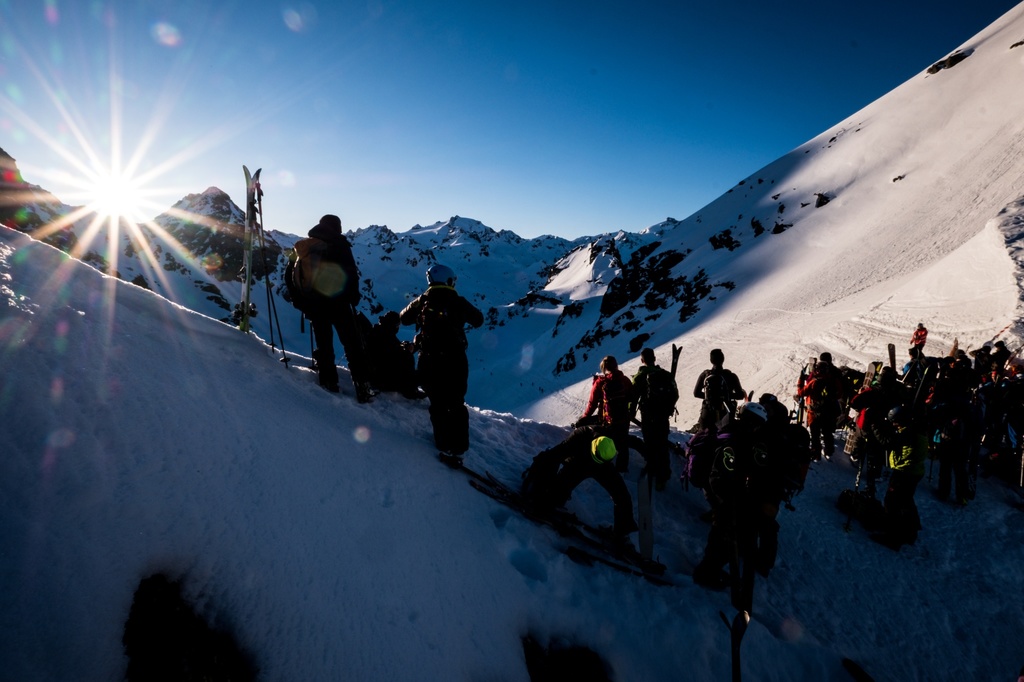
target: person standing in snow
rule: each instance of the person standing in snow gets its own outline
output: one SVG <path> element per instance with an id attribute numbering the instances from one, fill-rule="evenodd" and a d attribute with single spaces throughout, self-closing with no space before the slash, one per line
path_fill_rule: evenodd
<path id="1" fill-rule="evenodd" d="M 919 323 L 912 336 L 911 342 L 911 348 L 915 348 L 923 355 L 923 348 L 927 340 L 928 331 L 925 327 L 923 323 Z"/>
<path id="2" fill-rule="evenodd" d="M 442 454 L 459 459 L 469 447 L 469 416 L 464 400 L 468 387 L 469 366 L 466 351 L 468 344 L 465 332 L 466 324 L 476 329 L 484 323 L 483 313 L 455 290 L 456 274 L 446 265 L 436 264 L 427 269 L 428 289 L 408 304 L 400 314 L 400 320 L 403 325 L 416 325 L 417 332 L 414 343 L 419 353 L 418 368 L 419 381 L 429 400 L 429 410 L 435 444 Z"/>
<path id="3" fill-rule="evenodd" d="M 873 499 L 876 495 L 876 482 L 880 475 L 885 461 L 885 447 L 876 439 L 875 430 L 879 424 L 885 421 L 891 409 L 901 402 L 901 388 L 896 379 L 895 370 L 885 365 L 871 384 L 865 386 L 850 400 L 850 407 L 857 411 L 856 426 L 857 447 L 855 452 L 858 459 L 864 458 L 863 467 L 866 491 Z"/>
<path id="4" fill-rule="evenodd" d="M 813 457 L 816 462 L 823 456 L 830 459 L 835 449 L 835 431 L 837 420 L 840 415 L 843 393 L 843 382 L 841 374 L 832 366 L 832 357 L 830 353 L 822 352 L 809 380 L 797 394 L 797 400 L 809 400 L 807 419 L 812 441 Z"/>
<path id="5" fill-rule="evenodd" d="M 746 394 L 737 376 L 731 371 L 724 368 L 724 353 L 719 349 L 712 349 L 709 357 L 712 367 L 704 371 L 699 375 L 693 391 L 693 396 L 702 400 L 700 416 L 695 430 L 718 430 L 730 421 L 735 413 L 737 401 L 745 398 Z"/>
<path id="6" fill-rule="evenodd" d="M 360 274 L 352 253 L 351 246 L 343 234 L 340 217 L 329 214 L 323 216 L 317 225 L 309 230 L 307 239 L 298 240 L 294 247 L 300 261 L 308 261 L 312 281 L 307 292 L 302 295 L 301 308 L 309 320 L 317 347 L 313 354 L 318 372 L 319 384 L 329 392 L 339 392 L 339 383 L 333 341 L 335 329 L 345 351 L 358 402 L 366 403 L 376 394 L 370 382 L 370 368 L 364 347 L 364 341 L 358 329 L 355 308 L 361 298 L 359 287 Z"/>
<path id="7" fill-rule="evenodd" d="M 615 443 L 617 452 L 616 465 L 619 472 L 628 472 L 629 450 L 630 403 L 633 397 L 633 384 L 620 370 L 616 359 L 612 356 L 605 356 L 600 363 L 600 373 L 594 377 L 587 405 L 577 424 L 583 425 L 589 423 L 592 415 L 596 414 L 598 423 L 602 425 Z"/>
<path id="8" fill-rule="evenodd" d="M 993 345 L 990 360 L 992 371 L 997 372 L 1001 379 L 1006 373 L 1006 362 L 1010 359 L 1011 353 L 1006 347 L 1002 340 L 998 340 Z"/>
<path id="9" fill-rule="evenodd" d="M 635 399 L 631 406 L 631 414 L 641 413 L 641 428 L 645 449 L 645 459 L 657 489 L 663 490 L 671 474 L 671 466 L 669 460 L 669 445 L 670 419 L 678 399 L 678 389 L 671 373 L 657 365 L 653 348 L 644 348 L 641 352 L 641 367 L 632 380 Z"/>
<path id="10" fill-rule="evenodd" d="M 775 564 L 779 524 L 775 520 L 780 503 L 786 496 L 782 462 L 767 426 L 769 417 L 767 407 L 755 401 L 740 405 L 735 419 L 724 427 L 714 440 L 714 454 L 705 494 L 712 507 L 712 521 L 703 557 L 694 570 L 693 579 L 696 584 L 716 589 L 729 586 L 729 579 L 738 580 L 739 576 L 726 574 L 722 568 L 736 556 L 744 574 L 752 576 L 752 569 L 766 577 Z M 742 594 L 736 607 L 749 610 L 752 594 Z"/>
<path id="11" fill-rule="evenodd" d="M 636 531 L 638 527 L 633 515 L 632 499 L 620 473 L 616 469 L 613 463 L 618 453 L 615 441 L 609 436 L 607 426 L 579 426 L 561 443 L 536 455 L 531 465 L 523 474 L 522 495 L 540 507 L 553 510 L 564 506 L 570 499 L 574 489 L 585 480 L 594 479 L 612 497 L 614 522 L 612 532 L 615 539 L 625 542 L 629 534 Z"/>
<path id="12" fill-rule="evenodd" d="M 891 472 L 888 489 L 884 498 L 885 520 L 885 530 L 872 535 L 872 539 L 887 547 L 898 551 L 903 544 L 914 544 L 921 528 L 919 515 L 914 499 L 915 491 L 925 472 L 925 461 L 928 455 L 928 437 L 921 419 L 914 417 L 910 408 L 898 405 L 891 410 L 886 421 L 875 426 L 875 437 L 885 448 Z"/>

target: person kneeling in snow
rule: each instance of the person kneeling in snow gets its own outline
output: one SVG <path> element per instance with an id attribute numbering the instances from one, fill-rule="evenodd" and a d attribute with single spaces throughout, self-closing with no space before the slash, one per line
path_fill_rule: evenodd
<path id="1" fill-rule="evenodd" d="M 568 438 L 557 445 L 538 454 L 523 475 L 522 493 L 524 497 L 542 507 L 554 509 L 564 506 L 569 500 L 574 489 L 586 479 L 592 478 L 608 492 L 612 499 L 614 507 L 614 523 L 612 534 L 618 540 L 625 541 L 630 533 L 635 532 L 638 528 L 633 516 L 632 499 L 622 477 L 613 464 L 618 452 L 614 441 L 599 427 L 585 426 L 574 429 Z"/>

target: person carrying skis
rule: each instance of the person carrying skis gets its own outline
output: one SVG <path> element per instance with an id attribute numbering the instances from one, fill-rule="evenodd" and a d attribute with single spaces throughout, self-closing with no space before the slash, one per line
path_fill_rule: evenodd
<path id="1" fill-rule="evenodd" d="M 613 464 L 618 452 L 615 442 L 608 434 L 607 426 L 577 426 L 565 440 L 535 456 L 530 467 L 523 474 L 523 483 L 521 491 L 524 497 L 542 509 L 553 510 L 563 507 L 569 500 L 575 488 L 586 479 L 593 479 L 609 494 L 613 503 L 613 538 L 620 542 L 627 542 L 629 534 L 639 530 L 633 515 L 632 498 L 622 477 Z"/>
<path id="2" fill-rule="evenodd" d="M 635 399 L 631 406 L 631 414 L 635 415 L 639 411 L 642 419 L 641 428 L 645 449 L 645 458 L 657 490 L 663 491 L 671 475 L 671 467 L 669 459 L 669 446 L 670 418 L 674 412 L 679 395 L 675 379 L 671 373 L 657 365 L 654 351 L 650 348 L 644 348 L 641 352 L 641 367 L 632 380 Z"/>
<path id="3" fill-rule="evenodd" d="M 912 335 L 911 343 L 911 347 L 916 349 L 923 354 L 923 348 L 927 339 L 928 332 L 923 323 L 919 323 Z"/>
<path id="4" fill-rule="evenodd" d="M 731 421 L 736 409 L 736 401 L 744 399 L 746 395 L 738 377 L 731 371 L 724 368 L 724 353 L 719 349 L 712 349 L 709 357 L 712 367 L 704 371 L 699 375 L 693 391 L 693 396 L 702 400 L 700 416 L 695 430 L 718 430 Z"/>
<path id="5" fill-rule="evenodd" d="M 735 419 L 724 427 L 715 439 L 715 453 L 705 493 L 713 511 L 712 520 L 703 557 L 694 570 L 693 579 L 696 584 L 719 590 L 729 585 L 730 577 L 722 568 L 731 561 L 752 580 L 751 568 L 766 577 L 774 565 L 777 551 L 778 524 L 775 520 L 779 505 L 785 497 L 785 483 L 781 471 L 779 455 L 766 430 L 768 410 L 757 401 L 740 404 Z M 740 597 L 745 604 L 736 607 L 749 609 L 750 591 Z M 730 578 L 739 581 L 739 575 L 735 573 Z"/>
<path id="6" fill-rule="evenodd" d="M 884 422 L 891 409 L 901 403 L 901 386 L 896 379 L 895 371 L 891 367 L 883 366 L 872 384 L 864 386 L 850 401 L 850 407 L 857 411 L 856 424 L 857 447 L 855 451 L 858 460 L 862 458 L 866 492 L 872 498 L 876 498 L 876 482 L 881 473 L 885 458 L 885 450 L 875 435 L 875 430 L 880 423 Z"/>
<path id="7" fill-rule="evenodd" d="M 823 455 L 830 459 L 835 449 L 835 428 L 841 409 L 840 407 L 843 393 L 843 382 L 841 374 L 833 367 L 831 353 L 822 352 L 809 379 L 802 389 L 798 390 L 797 400 L 809 400 L 807 420 L 811 435 L 814 462 L 820 460 Z"/>
<path id="8" fill-rule="evenodd" d="M 403 325 L 416 325 L 417 331 L 414 343 L 419 353 L 418 368 L 419 381 L 429 400 L 429 411 L 435 444 L 443 454 L 456 459 L 461 458 L 469 446 L 469 419 L 464 400 L 468 387 L 469 366 L 466 351 L 468 344 L 464 328 L 467 324 L 474 328 L 480 327 L 484 320 L 483 314 L 471 303 L 455 291 L 456 274 L 446 265 L 436 264 L 427 269 L 428 289 L 408 304 L 400 314 L 400 320 Z"/>
<path id="9" fill-rule="evenodd" d="M 915 491 L 925 472 L 925 460 L 928 455 L 928 438 L 922 419 L 914 417 L 911 408 L 898 405 L 889 412 L 887 420 L 877 425 L 874 430 L 876 438 L 885 447 L 891 472 L 888 489 L 884 498 L 885 522 L 884 530 L 871 536 L 873 540 L 897 552 L 903 544 L 914 544 L 921 528 L 919 515 L 914 499 Z"/>
<path id="10" fill-rule="evenodd" d="M 316 345 L 313 355 L 320 385 L 329 392 L 339 392 L 339 381 L 334 352 L 333 338 L 336 331 L 345 353 L 358 401 L 362 403 L 369 402 L 376 393 L 370 382 L 371 373 L 362 338 L 357 325 L 355 309 L 361 298 L 359 288 L 360 274 L 352 253 L 351 245 L 343 234 L 340 217 L 327 213 L 308 233 L 308 238 L 299 240 L 294 247 L 299 257 L 292 270 L 293 277 L 301 278 L 304 283 L 295 286 L 295 292 L 301 292 L 301 303 L 295 303 L 309 319 Z"/>
<path id="11" fill-rule="evenodd" d="M 378 318 L 378 322 L 372 327 L 367 336 L 367 349 L 374 372 L 374 385 L 378 390 L 399 392 L 407 398 L 418 399 L 426 396 L 419 390 L 415 369 L 415 357 L 412 343 L 399 340 L 397 335 L 400 328 L 400 316 L 398 312 L 390 311 Z"/>
<path id="12" fill-rule="evenodd" d="M 628 471 L 629 455 L 629 445 L 628 441 L 630 421 L 629 405 L 633 397 L 633 384 L 619 369 L 616 358 L 612 356 L 605 356 L 600 363 L 600 373 L 594 377 L 588 402 L 583 414 L 577 423 L 583 425 L 594 422 L 592 415 L 596 415 L 596 421 L 605 427 L 608 436 L 614 440 L 618 454 L 615 467 L 622 473 Z"/>

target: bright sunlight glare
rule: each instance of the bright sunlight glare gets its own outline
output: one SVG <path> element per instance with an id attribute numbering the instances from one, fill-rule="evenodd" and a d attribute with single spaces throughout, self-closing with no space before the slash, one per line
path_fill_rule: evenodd
<path id="1" fill-rule="evenodd" d="M 90 208 L 102 218 L 109 218 L 116 222 L 123 218 L 130 223 L 144 222 L 146 219 L 143 213 L 146 203 L 137 180 L 127 176 L 114 173 L 101 173 L 86 191 Z"/>

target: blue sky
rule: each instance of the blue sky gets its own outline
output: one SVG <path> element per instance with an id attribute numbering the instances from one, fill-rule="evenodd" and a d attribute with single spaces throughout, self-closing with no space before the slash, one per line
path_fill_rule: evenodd
<path id="1" fill-rule="evenodd" d="M 548 233 L 568 237 L 619 230 L 638 231 L 667 217 L 685 218 L 757 170 L 924 70 L 1016 5 L 1014 1 L 901 3 L 870 1 L 838 7 L 808 2 L 492 2 L 418 2 L 375 0 L 316 2 L 208 1 L 132 2 L 0 0 L 0 146 L 17 159 L 25 177 L 71 204 L 88 204 L 112 168 L 123 184 L 124 210 L 150 219 L 185 195 L 217 185 L 241 205 L 245 196 L 241 165 L 264 168 L 265 227 L 303 235 L 323 213 L 338 213 L 347 229 L 384 223 L 397 232 L 462 214 L 527 237 Z"/>

